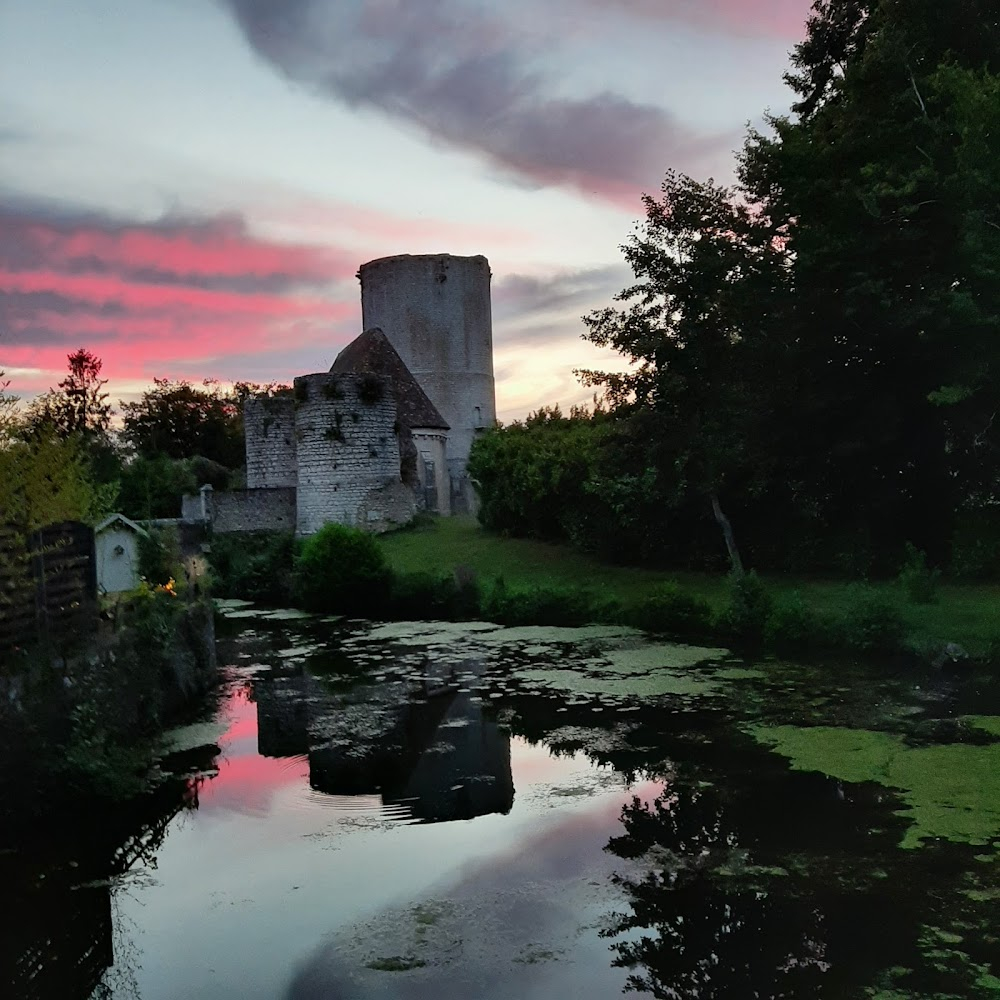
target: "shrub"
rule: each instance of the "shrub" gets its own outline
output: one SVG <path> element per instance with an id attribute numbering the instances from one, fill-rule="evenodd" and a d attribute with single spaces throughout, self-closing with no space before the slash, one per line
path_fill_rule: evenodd
<path id="1" fill-rule="evenodd" d="M 937 585 L 941 574 L 939 569 L 928 567 L 925 553 L 919 550 L 911 543 L 907 542 L 905 548 L 905 558 L 898 576 L 898 581 L 909 601 L 916 604 L 933 604 L 937 598 Z"/>
<path id="2" fill-rule="evenodd" d="M 981 508 L 959 512 L 953 538 L 950 571 L 957 578 L 972 580 L 1000 580 L 1000 507 L 988 505 Z"/>
<path id="3" fill-rule="evenodd" d="M 176 580 L 184 580 L 177 529 L 165 527 L 150 527 L 145 535 L 138 535 L 137 543 L 139 574 L 152 585 L 162 585 L 172 578 Z"/>
<path id="4" fill-rule="evenodd" d="M 212 589 L 217 596 L 253 600 L 271 604 L 287 604 L 291 599 L 294 540 L 291 532 L 261 532 L 215 535 L 212 540 L 209 556 L 213 579 Z"/>
<path id="5" fill-rule="evenodd" d="M 711 609 L 707 602 L 686 592 L 676 582 L 668 582 L 659 586 L 633 609 L 628 616 L 631 624 L 648 631 L 670 633 L 682 636 L 700 636 L 710 632 L 712 619 Z"/>
<path id="6" fill-rule="evenodd" d="M 384 554 L 375 537 L 368 533 L 344 525 L 327 523 L 317 532 L 303 541 L 294 561 L 294 593 L 303 606 L 311 610 L 330 611 L 359 615 L 381 616 L 390 594 L 391 575 Z"/>
<path id="7" fill-rule="evenodd" d="M 483 617 L 504 625 L 546 624 L 556 626 L 577 626 L 607 620 L 609 616 L 609 607 L 602 603 L 595 602 L 588 593 L 582 590 L 549 586 L 539 586 L 512 588 L 507 586 L 503 578 L 498 577 L 490 590 L 483 596 L 482 605 Z"/>
<path id="8" fill-rule="evenodd" d="M 727 606 L 720 617 L 720 625 L 727 636 L 735 643 L 746 646 L 760 646 L 764 639 L 765 630 L 774 602 L 754 570 L 748 573 L 731 573 L 729 577 L 729 598 Z"/>
<path id="9" fill-rule="evenodd" d="M 830 623 L 808 606 L 797 592 L 776 602 L 765 626 L 764 639 L 767 646 L 777 652 L 797 652 L 834 645 L 834 639 Z"/>
<path id="10" fill-rule="evenodd" d="M 391 582 L 389 615 L 396 620 L 461 620 L 478 616 L 479 606 L 478 591 L 461 586 L 455 578 L 447 575 L 418 572 L 394 574 Z"/>
<path id="11" fill-rule="evenodd" d="M 906 631 L 905 622 L 899 610 L 889 597 L 870 586 L 860 585 L 853 589 L 845 616 L 840 625 L 842 642 L 850 648 L 864 652 L 897 652 L 902 649 Z"/>

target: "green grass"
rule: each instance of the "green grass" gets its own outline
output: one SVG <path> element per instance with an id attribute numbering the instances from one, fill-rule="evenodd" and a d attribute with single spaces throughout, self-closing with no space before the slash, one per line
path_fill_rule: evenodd
<path id="1" fill-rule="evenodd" d="M 451 573 L 459 564 L 472 568 L 483 583 L 501 575 L 508 585 L 533 585 L 581 588 L 596 596 L 619 600 L 626 606 L 645 597 L 658 584 L 672 579 L 719 611 L 728 596 L 726 577 L 716 574 L 662 571 L 606 564 L 567 547 L 523 539 L 504 538 L 487 532 L 473 519 L 465 517 L 431 519 L 415 527 L 383 536 L 381 541 L 392 569 L 401 572 Z M 895 581 L 877 584 L 897 605 L 907 621 L 912 642 L 919 645 L 956 641 L 976 657 L 984 654 L 991 640 L 1000 636 L 1000 584 L 940 584 L 936 604 L 911 605 Z M 767 586 L 777 600 L 796 592 L 816 611 L 842 618 L 851 604 L 851 582 L 764 575 Z"/>

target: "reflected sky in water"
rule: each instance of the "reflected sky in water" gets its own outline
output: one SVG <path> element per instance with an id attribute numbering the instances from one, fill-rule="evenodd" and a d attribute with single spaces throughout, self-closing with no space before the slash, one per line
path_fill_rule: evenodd
<path id="1" fill-rule="evenodd" d="M 470 912 L 498 906 L 511 907 L 522 927 L 506 940 L 485 937 L 467 946 L 462 975 L 453 970 L 447 976 L 460 997 L 466 975 L 482 980 L 511 964 L 511 949 L 528 957 L 512 967 L 518 978 L 549 982 L 545 962 L 530 951 L 535 939 L 563 941 L 562 958 L 596 956 L 583 964 L 584 983 L 597 974 L 614 994 L 624 982 L 624 973 L 610 968 L 606 946 L 598 943 L 596 932 L 580 935 L 580 924 L 599 919 L 612 895 L 607 875 L 615 866 L 603 848 L 619 826 L 620 809 L 636 794 L 652 799 L 661 787 L 653 781 L 628 789 L 622 776 L 577 754 L 554 757 L 547 747 L 504 735 L 514 793 L 509 813 L 493 812 L 467 820 L 420 823 L 420 800 L 383 804 L 380 794 L 328 795 L 310 786 L 309 756 L 266 757 L 257 752 L 257 705 L 246 688 L 236 683 L 220 709 L 228 727 L 219 739 L 218 774 L 201 784 L 198 809 L 178 817 L 159 852 L 154 885 L 129 892 L 122 908 L 144 946 L 139 986 L 144 1000 L 203 997 L 440 996 L 440 980 L 426 986 L 436 993 L 413 992 L 337 994 L 357 968 L 387 958 L 350 932 L 385 912 L 394 916 L 427 900 L 467 906 L 470 892 L 479 902 Z M 564 880 L 602 880 L 602 890 L 588 905 L 552 906 Z M 433 773 L 446 754 L 429 753 L 416 765 L 417 791 L 447 793 L 434 779 L 451 780 L 447 765 Z M 399 991 L 399 977 L 371 970 L 370 980 L 390 976 Z M 481 729 L 470 722 L 456 732 Z"/>
<path id="2" fill-rule="evenodd" d="M 990 833 L 990 781 L 981 800 L 950 798 L 946 779 L 903 793 L 867 776 L 857 754 L 846 761 L 837 747 L 939 748 L 947 761 L 992 761 L 1000 746 L 1000 698 L 995 677 L 956 678 L 858 665 L 739 664 L 723 652 L 659 643 L 623 629 L 503 629 L 481 623 L 333 627 L 331 622 L 250 610 L 231 622 L 219 648 L 227 674 L 211 717 L 175 731 L 161 764 L 166 778 L 150 795 L 124 808 L 75 817 L 0 859 L 0 874 L 20 919 L 0 943 L 0 970 L 16 985 L 4 997 L 74 1000 L 245 1000 L 536 1000 L 615 997 L 627 986 L 669 1000 L 724 1000 L 746 996 L 825 1000 L 942 996 L 994 1000 L 999 987 L 994 906 L 1000 895 L 1000 829 L 975 840 L 924 836 L 916 849 L 903 849 L 917 804 L 924 822 L 964 803 L 977 828 Z M 775 752 L 777 735 L 793 749 Z"/>

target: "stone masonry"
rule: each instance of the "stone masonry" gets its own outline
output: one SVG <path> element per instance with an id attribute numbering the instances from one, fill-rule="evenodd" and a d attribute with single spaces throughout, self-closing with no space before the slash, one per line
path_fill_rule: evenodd
<path id="1" fill-rule="evenodd" d="M 396 406 L 391 387 L 386 379 L 371 374 L 357 375 L 318 373 L 295 378 L 294 385 L 298 483 L 297 490 L 298 534 L 312 534 L 329 521 L 365 528 L 372 508 L 371 494 L 398 481 L 400 464 L 399 447 L 395 430 Z"/>

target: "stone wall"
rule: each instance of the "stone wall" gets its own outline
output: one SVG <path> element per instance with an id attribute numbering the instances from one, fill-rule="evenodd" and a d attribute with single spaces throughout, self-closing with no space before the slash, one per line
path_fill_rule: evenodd
<path id="1" fill-rule="evenodd" d="M 212 515 L 211 520 L 213 532 L 220 533 L 246 532 L 258 530 L 293 531 L 296 526 L 296 488 L 273 488 L 215 492 L 212 497 Z"/>
<path id="2" fill-rule="evenodd" d="M 396 516 L 398 506 L 394 495 L 386 501 L 390 507 L 379 513 L 376 492 L 391 483 L 399 482 L 400 454 L 396 431 L 396 402 L 387 379 L 375 375 L 318 373 L 295 378 L 296 436 L 298 475 L 297 504 L 297 532 L 302 535 L 314 534 L 325 522 L 335 522 L 369 529 L 384 517 Z"/>
<path id="3" fill-rule="evenodd" d="M 496 417 L 493 363 L 489 264 L 484 256 L 460 257 L 449 255 L 402 255 L 373 261 L 360 266 L 363 328 L 380 327 L 451 428 L 446 453 L 453 478 L 462 479 L 473 440 L 479 430 L 493 426 Z M 466 488 L 456 491 L 460 501 L 465 502 Z"/>
<path id="4" fill-rule="evenodd" d="M 447 434 L 441 430 L 415 428 L 413 432 L 413 441 L 421 459 L 417 464 L 421 487 L 426 499 L 426 509 L 447 517 L 451 512 L 451 497 L 450 478 L 446 455 Z"/>
<path id="5" fill-rule="evenodd" d="M 288 395 L 272 397 L 250 397 L 243 406 L 247 469 L 246 476 L 247 488 L 260 488 L 296 487 L 297 476 L 295 420 L 296 414 L 294 398 Z"/>

